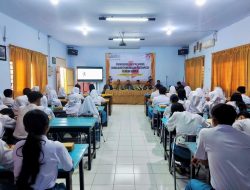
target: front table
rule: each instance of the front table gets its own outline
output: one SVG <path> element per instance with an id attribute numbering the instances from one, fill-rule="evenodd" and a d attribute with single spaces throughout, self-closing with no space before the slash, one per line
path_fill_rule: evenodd
<path id="1" fill-rule="evenodd" d="M 96 149 L 95 124 L 97 121 L 97 119 L 93 117 L 69 117 L 67 118 L 55 118 L 50 121 L 50 128 L 49 132 L 53 133 L 62 132 L 69 132 L 67 133 L 74 132 L 85 133 L 87 136 L 87 142 L 89 146 L 88 149 L 88 169 L 91 170 L 91 165 L 92 159 L 96 157 Z M 91 131 L 93 131 L 93 139 L 94 137 L 93 144 L 93 151 L 91 154 Z"/>

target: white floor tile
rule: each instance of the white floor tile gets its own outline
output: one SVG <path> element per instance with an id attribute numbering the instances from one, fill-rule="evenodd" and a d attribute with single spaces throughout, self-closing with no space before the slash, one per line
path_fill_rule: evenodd
<path id="1" fill-rule="evenodd" d="M 93 182 L 93 185 L 112 185 L 114 182 L 114 175 L 116 174 L 96 174 Z"/>
<path id="2" fill-rule="evenodd" d="M 117 185 L 134 185 L 135 183 L 135 178 L 134 174 L 115 174 L 115 180 L 114 184 Z"/>
<path id="3" fill-rule="evenodd" d="M 152 174 L 135 174 L 135 184 L 138 185 L 147 185 L 156 184 L 156 182 L 154 178 L 154 175 Z"/>
<path id="4" fill-rule="evenodd" d="M 132 165 L 116 165 L 116 173 L 119 174 L 133 174 L 134 172 L 134 166 Z"/>

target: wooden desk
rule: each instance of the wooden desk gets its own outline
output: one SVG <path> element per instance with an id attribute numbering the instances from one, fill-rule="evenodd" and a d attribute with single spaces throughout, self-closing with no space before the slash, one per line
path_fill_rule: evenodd
<path id="1" fill-rule="evenodd" d="M 58 178 L 62 178 L 66 180 L 66 186 L 67 190 L 71 190 L 73 189 L 72 180 L 72 176 L 74 172 L 78 167 L 79 169 L 79 175 L 80 189 L 83 190 L 84 190 L 84 176 L 83 163 L 83 159 L 84 155 L 87 150 L 89 146 L 90 145 L 84 144 L 75 144 L 74 147 L 74 149 L 70 152 L 69 153 L 73 161 L 73 169 L 70 171 L 65 171 L 59 168 L 58 171 Z M 0 175 L 1 179 L 8 179 L 12 180 L 14 179 L 13 174 L 13 172 L 7 170 L 2 167 L 0 167 Z"/>
<path id="2" fill-rule="evenodd" d="M 97 121 L 97 119 L 93 117 L 78 117 L 80 118 L 74 117 L 69 117 L 65 118 L 55 118 L 51 120 L 50 121 L 50 128 L 49 132 L 53 133 L 62 132 L 77 132 L 84 133 L 87 135 L 88 149 L 88 169 L 91 170 L 91 167 L 92 159 L 96 157 L 96 136 L 95 138 L 96 133 L 95 128 L 95 124 Z M 93 132 L 93 150 L 91 153 L 91 132 Z"/>
<path id="3" fill-rule="evenodd" d="M 107 100 L 108 108 L 108 113 L 106 113 L 110 116 L 112 113 L 112 102 L 113 104 L 112 98 L 112 94 L 102 94 L 102 97 L 106 99 L 104 100 Z"/>

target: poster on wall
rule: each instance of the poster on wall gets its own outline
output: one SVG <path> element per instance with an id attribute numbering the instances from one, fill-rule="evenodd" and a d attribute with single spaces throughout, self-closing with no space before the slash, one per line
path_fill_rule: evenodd
<path id="1" fill-rule="evenodd" d="M 147 81 L 150 76 L 154 77 L 154 53 L 109 53 L 107 54 L 106 55 L 106 65 L 107 77 L 108 79 L 110 75 L 114 81 L 115 80 L 119 79 L 122 81 L 129 80 L 134 81 L 139 80 L 143 81 Z"/>

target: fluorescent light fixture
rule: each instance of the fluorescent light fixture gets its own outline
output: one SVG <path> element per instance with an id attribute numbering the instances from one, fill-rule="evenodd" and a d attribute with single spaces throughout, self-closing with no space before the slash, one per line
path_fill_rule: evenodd
<path id="1" fill-rule="evenodd" d="M 85 36 L 88 35 L 88 30 L 85 28 L 83 28 L 82 30 L 82 34 Z"/>
<path id="2" fill-rule="evenodd" d="M 171 35 L 173 31 L 171 29 L 167 29 L 166 33 L 169 37 Z"/>
<path id="3" fill-rule="evenodd" d="M 146 39 L 143 38 L 123 38 L 123 42 L 124 41 L 136 42 L 141 41 Z M 109 38 L 109 40 L 118 41 L 122 41 L 122 38 Z"/>
<path id="4" fill-rule="evenodd" d="M 59 0 L 50 0 L 53 5 L 55 5 L 55 6 L 59 4 Z"/>
<path id="5" fill-rule="evenodd" d="M 151 21 L 155 21 L 155 18 L 141 17 L 118 17 L 110 16 L 108 17 L 99 17 L 99 20 L 104 20 L 112 22 L 144 22 Z"/>
<path id="6" fill-rule="evenodd" d="M 203 6 L 206 2 L 206 0 L 196 0 L 196 5 L 199 6 Z"/>

